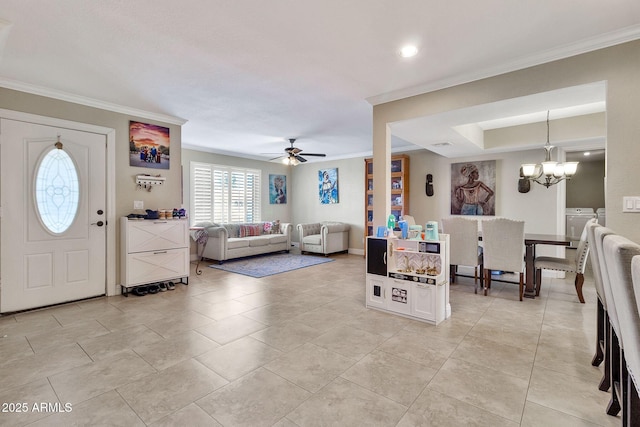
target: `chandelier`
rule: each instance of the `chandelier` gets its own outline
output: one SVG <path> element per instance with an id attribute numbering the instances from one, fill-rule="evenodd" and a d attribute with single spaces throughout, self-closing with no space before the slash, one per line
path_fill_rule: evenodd
<path id="1" fill-rule="evenodd" d="M 549 143 L 549 111 L 547 111 L 547 139 L 544 147 L 545 153 L 545 161 L 540 164 L 521 164 L 524 177 L 548 188 L 553 185 L 570 178 L 576 173 L 578 162 L 570 162 L 560 163 L 551 160 L 551 152 L 555 147 Z"/>

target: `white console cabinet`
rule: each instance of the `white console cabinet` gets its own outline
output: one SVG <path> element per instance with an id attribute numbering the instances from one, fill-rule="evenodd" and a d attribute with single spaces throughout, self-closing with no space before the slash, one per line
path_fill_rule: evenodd
<path id="1" fill-rule="evenodd" d="M 366 307 L 381 310 L 437 325 L 451 315 L 451 309 L 449 301 L 449 262 L 448 235 L 440 235 L 440 241 L 435 242 L 415 240 L 392 239 L 367 237 Z"/>
<path id="2" fill-rule="evenodd" d="M 187 219 L 151 220 L 133 220 L 123 217 L 120 222 L 121 238 L 121 282 L 122 292 L 126 295 L 129 288 L 150 283 L 173 280 L 186 279 L 184 283 L 188 284 L 189 268 L 190 262 L 188 224 Z"/>

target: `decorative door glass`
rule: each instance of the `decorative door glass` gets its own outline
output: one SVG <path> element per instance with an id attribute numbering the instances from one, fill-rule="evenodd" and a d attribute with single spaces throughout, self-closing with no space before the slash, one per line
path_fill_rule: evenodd
<path id="1" fill-rule="evenodd" d="M 39 217 L 46 229 L 53 233 L 60 234 L 67 230 L 73 222 L 78 211 L 79 203 L 79 182 L 77 169 L 73 161 L 67 153 L 61 149 L 54 148 L 45 155 L 36 169 L 35 192 L 36 203 Z"/>

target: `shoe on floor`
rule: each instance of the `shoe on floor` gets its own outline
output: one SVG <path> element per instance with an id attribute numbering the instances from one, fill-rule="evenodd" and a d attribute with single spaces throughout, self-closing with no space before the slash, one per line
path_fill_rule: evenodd
<path id="1" fill-rule="evenodd" d="M 148 287 L 148 293 L 151 294 L 155 294 L 159 292 L 159 287 L 156 285 L 152 285 Z"/>
<path id="2" fill-rule="evenodd" d="M 175 285 L 174 282 L 170 281 L 166 283 L 167 289 L 169 290 L 173 290 L 175 289 Z"/>
<path id="3" fill-rule="evenodd" d="M 147 294 L 148 292 L 147 287 L 137 287 L 133 289 L 132 293 L 137 296 L 143 296 Z"/>
<path id="4" fill-rule="evenodd" d="M 157 286 L 158 286 L 160 292 L 166 292 L 168 289 L 167 285 L 163 282 L 159 282 Z"/>

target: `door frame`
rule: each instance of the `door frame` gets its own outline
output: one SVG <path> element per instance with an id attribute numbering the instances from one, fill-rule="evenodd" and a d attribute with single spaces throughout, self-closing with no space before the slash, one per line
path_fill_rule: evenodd
<path id="1" fill-rule="evenodd" d="M 115 129 L 111 128 L 27 113 L 4 109 L 0 109 L 0 118 L 13 120 L 55 127 L 67 128 L 73 130 L 95 133 L 106 136 L 106 175 L 105 179 L 106 189 L 106 219 L 107 223 L 106 232 L 105 288 L 106 296 L 118 295 L 116 280 L 116 214 L 115 179 L 116 175 L 115 166 Z M 0 270 L 0 281 L 3 273 Z"/>

